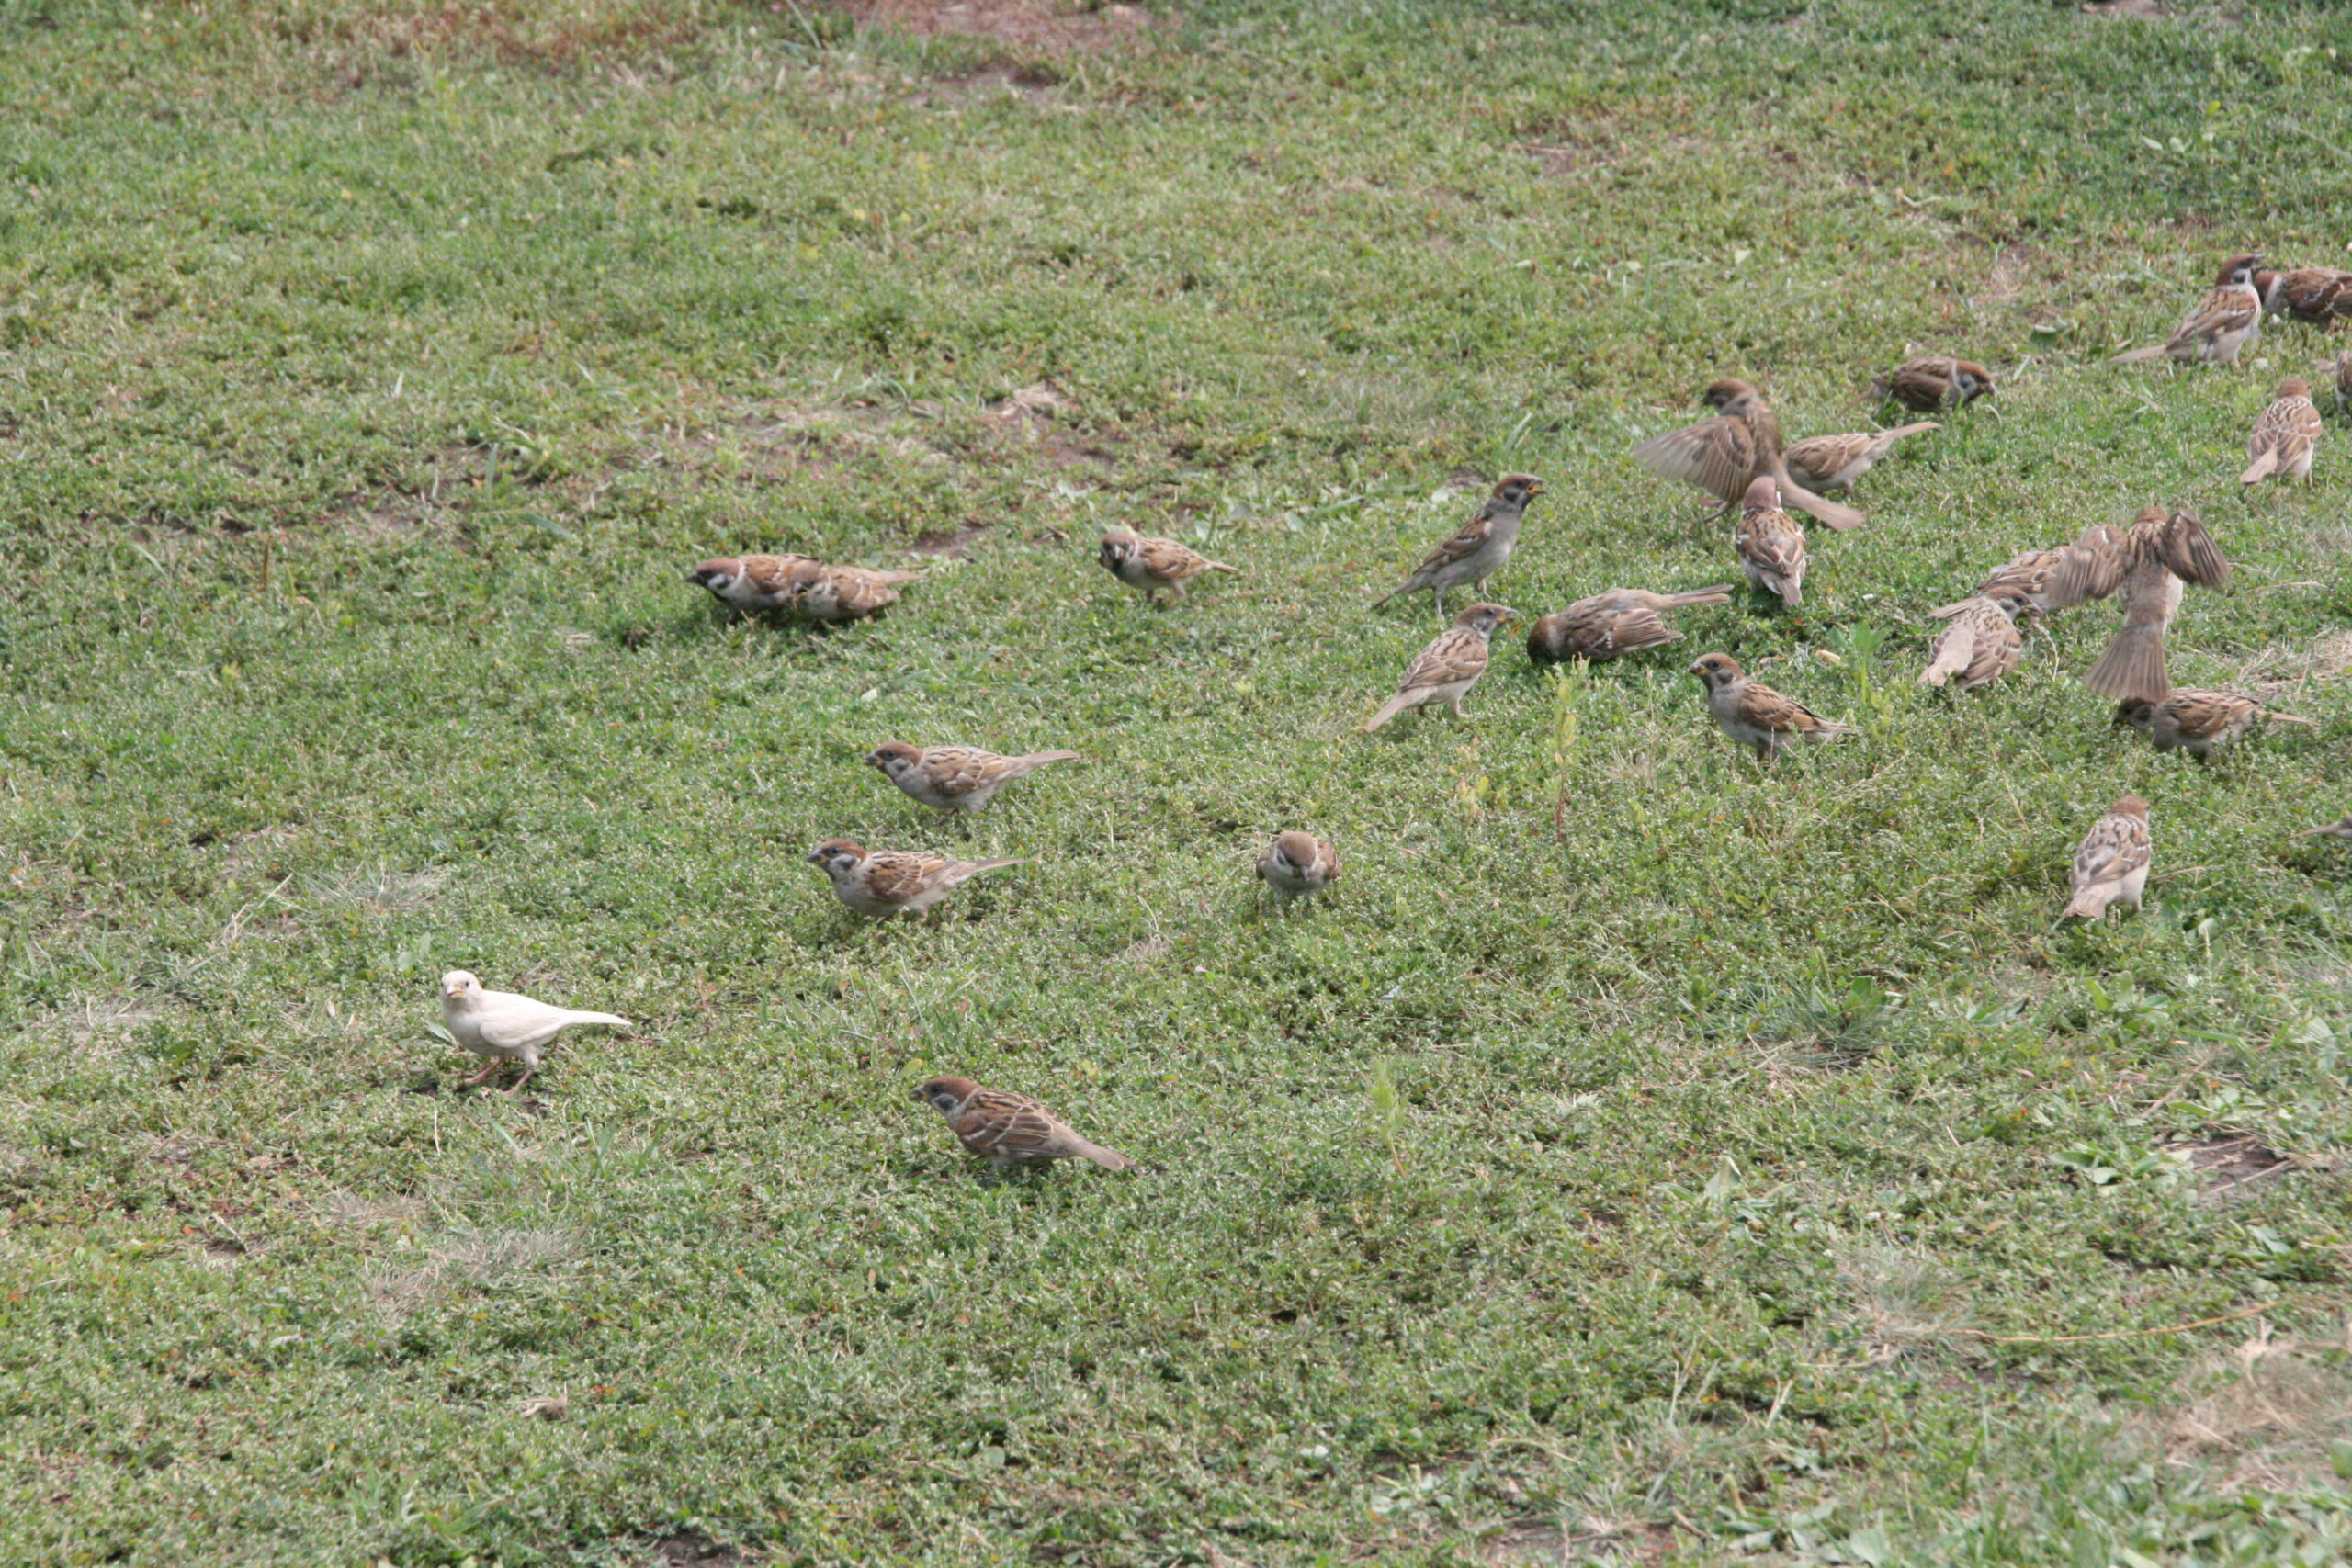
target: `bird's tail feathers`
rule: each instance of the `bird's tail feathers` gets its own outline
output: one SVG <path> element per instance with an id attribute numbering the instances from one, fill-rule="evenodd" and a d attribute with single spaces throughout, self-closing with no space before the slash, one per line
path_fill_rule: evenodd
<path id="1" fill-rule="evenodd" d="M 1408 705 L 1408 697 L 1406 694 L 1400 693 L 1388 700 L 1362 728 L 1361 732 L 1367 734 L 1376 731 L 1391 720 Z"/>
<path id="2" fill-rule="evenodd" d="M 2076 892 L 2064 911 L 2064 916 L 2096 919 L 2103 916 L 2109 906 L 2118 894 L 2119 889 L 2110 886 L 2096 886 Z"/>
<path id="3" fill-rule="evenodd" d="M 2105 363 L 2111 366 L 2143 362 L 2162 356 L 2167 352 L 2167 344 L 2156 344 L 2135 349 L 2109 357 Z"/>
<path id="4" fill-rule="evenodd" d="M 2255 457 L 2240 477 L 2240 483 L 2249 486 L 2258 484 L 2277 470 L 2278 455 L 2275 448 L 2265 450 Z"/>
<path id="5" fill-rule="evenodd" d="M 569 1011 L 566 1027 L 581 1025 L 603 1025 L 629 1030 L 635 1029 L 632 1021 L 608 1013 L 587 1011 Z"/>
<path id="6" fill-rule="evenodd" d="M 1091 1142 L 1081 1142 L 1077 1152 L 1083 1157 L 1107 1170 L 1117 1171 L 1132 1168 L 1136 1162 L 1114 1150 Z"/>
<path id="7" fill-rule="evenodd" d="M 1213 560 L 1205 562 L 1203 570 L 1240 575 L 1241 569 L 1232 565 Z"/>
<path id="8" fill-rule="evenodd" d="M 1941 687 L 1953 676 L 1964 672 L 1969 666 L 1973 653 L 1974 631 L 1964 626 L 1948 630 L 1938 644 L 1930 661 L 1918 677 L 1917 683 L 1922 686 Z"/>
<path id="9" fill-rule="evenodd" d="M 1801 581 L 1789 578 L 1777 579 L 1777 590 L 1786 607 L 1794 609 L 1802 607 L 1802 591 Z"/>
<path id="10" fill-rule="evenodd" d="M 2312 727 L 2316 727 L 2319 721 L 2270 709 L 2265 709 L 2265 716 L 2267 720 Z"/>
<path id="11" fill-rule="evenodd" d="M 1883 438 L 1890 442 L 1939 428 L 1939 421 L 1919 421 L 1880 433 Z"/>
<path id="12" fill-rule="evenodd" d="M 1066 750 L 1057 750 L 1022 755 L 1012 759 L 1015 762 L 1032 768 L 1062 761 L 1082 760 L 1080 752 Z"/>
<path id="13" fill-rule="evenodd" d="M 2120 627 L 2097 662 L 2082 677 L 2083 683 L 2093 692 L 2120 701 L 2163 701 L 2172 690 L 2166 671 L 2164 630 L 2156 626 L 2135 626 Z"/>
<path id="14" fill-rule="evenodd" d="M 1775 475 L 1781 483 L 1781 498 L 1784 504 L 1793 505 L 1835 530 L 1849 531 L 1863 526 L 1868 519 L 1860 512 L 1819 496 L 1786 479 L 1784 475 Z"/>
<path id="15" fill-rule="evenodd" d="M 1667 607 L 1679 608 L 1702 604 L 1725 604 L 1730 602 L 1733 584 L 1725 583 L 1666 595 Z"/>

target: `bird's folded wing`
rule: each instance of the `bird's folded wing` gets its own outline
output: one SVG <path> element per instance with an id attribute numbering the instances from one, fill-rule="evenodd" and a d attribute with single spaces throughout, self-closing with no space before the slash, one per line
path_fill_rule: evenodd
<path id="1" fill-rule="evenodd" d="M 1487 545 L 1492 538 L 1493 525 L 1491 519 L 1483 513 L 1431 549 L 1415 570 L 1413 576 L 1418 579 L 1428 577 L 1448 566 L 1467 558 Z"/>
<path id="2" fill-rule="evenodd" d="M 1408 669 L 1399 690 L 1450 684 L 1472 679 L 1483 671 L 1488 661 L 1488 650 L 1485 640 L 1467 631 L 1450 629 L 1428 646 Z"/>
<path id="3" fill-rule="evenodd" d="M 1771 731 L 1793 731 L 1826 727 L 1826 722 L 1804 705 L 1772 689 L 1750 683 L 1743 687 L 1737 706 L 1738 715 L 1742 721 L 1755 728 Z"/>
<path id="4" fill-rule="evenodd" d="M 951 863 L 942 857 L 920 852 L 884 852 L 871 856 L 866 865 L 867 890 L 878 900 L 900 904 L 921 894 Z"/>

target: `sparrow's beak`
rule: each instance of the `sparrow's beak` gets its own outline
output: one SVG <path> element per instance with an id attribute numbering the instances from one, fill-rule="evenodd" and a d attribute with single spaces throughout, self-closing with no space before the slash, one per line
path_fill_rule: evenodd
<path id="1" fill-rule="evenodd" d="M 1546 487 L 1542 479 L 1534 479 L 1528 485 L 1528 493 L 1531 498 L 1544 493 Z"/>

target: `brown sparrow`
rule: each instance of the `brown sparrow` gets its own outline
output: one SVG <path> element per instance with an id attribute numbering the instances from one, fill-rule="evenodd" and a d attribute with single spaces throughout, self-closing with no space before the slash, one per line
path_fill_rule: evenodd
<path id="1" fill-rule="evenodd" d="M 2258 338 L 2264 305 L 2253 280 L 2257 254 L 2235 255 L 2222 265 L 2214 287 L 2197 308 L 2185 316 L 2167 343 L 2136 349 L 2110 357 L 2109 365 L 2140 362 L 2165 355 L 2185 363 L 2233 364 L 2240 350 Z"/>
<path id="2" fill-rule="evenodd" d="M 1718 498 L 1726 511 L 1741 503 L 1755 478 L 1769 476 L 1779 481 L 1782 497 L 1790 503 L 1838 530 L 1860 527 L 1866 520 L 1860 513 L 1811 492 L 1791 479 L 1784 464 L 1778 419 L 1755 388 L 1737 379 L 1724 378 L 1710 384 L 1701 400 L 1719 412 L 1715 417 L 1644 441 L 1634 449 L 1634 457 L 1663 477 L 1690 484 Z"/>
<path id="3" fill-rule="evenodd" d="M 1978 363 L 1946 356 L 1933 356 L 1912 360 L 1876 378 L 1872 390 L 1882 399 L 1893 399 L 1916 411 L 1930 412 L 1964 407 L 1977 397 L 1994 394 L 1996 389 L 1992 373 Z"/>
<path id="4" fill-rule="evenodd" d="M 1098 554 L 1102 565 L 1123 582 L 1142 592 L 1149 604 L 1159 606 L 1163 590 L 1171 603 L 1183 600 L 1187 582 L 1206 570 L 1238 574 L 1240 569 L 1210 559 L 1174 539 L 1139 535 L 1125 527 L 1114 526 L 1103 531 Z"/>
<path id="5" fill-rule="evenodd" d="M 973 875 L 1022 863 L 1019 860 L 958 861 L 927 852 L 868 851 L 853 840 L 835 839 L 817 846 L 806 858 L 827 872 L 839 900 L 858 914 L 877 918 L 926 911 Z"/>
<path id="6" fill-rule="evenodd" d="M 1375 732 L 1404 710 L 1443 702 L 1456 717 L 1463 717 L 1462 700 L 1485 672 L 1489 660 L 1491 637 L 1498 626 L 1516 620 L 1516 612 L 1501 605 L 1483 603 L 1468 606 L 1414 659 L 1395 694 L 1362 727 L 1364 733 Z"/>
<path id="7" fill-rule="evenodd" d="M 1467 523 L 1430 551 L 1401 584 L 1373 604 L 1374 609 L 1404 593 L 1430 591 L 1441 619 L 1445 594 L 1453 587 L 1468 583 L 1477 592 L 1488 577 L 1503 568 L 1518 541 L 1527 503 L 1544 491 L 1542 481 L 1530 475 L 1510 474 L 1497 483 L 1488 500 Z"/>
<path id="8" fill-rule="evenodd" d="M 1620 588 L 1581 600 L 1564 610 L 1542 616 L 1532 628 L 1527 644 L 1530 659 L 1538 663 L 1564 662 L 1580 658 L 1595 663 L 1679 640 L 1682 636 L 1663 619 L 1661 612 L 1691 606 L 1730 603 L 1730 583 L 1676 593 L 1659 593 Z"/>
<path id="9" fill-rule="evenodd" d="M 1855 732 L 1848 727 L 1826 721 L 1795 700 L 1747 678 L 1736 661 L 1724 653 L 1707 654 L 1689 667 L 1688 672 L 1699 678 L 1706 689 L 1709 708 L 1719 726 L 1736 744 L 1755 746 L 1759 761 L 1771 760 L 1780 748 L 1793 739 L 1816 743 Z"/>
<path id="10" fill-rule="evenodd" d="M 1951 617 L 1935 643 L 1931 660 L 1917 681 L 1918 685 L 1940 687 L 1956 675 L 1962 691 L 1974 691 L 2014 671 L 2022 660 L 2023 642 L 2015 621 L 2027 604 L 2022 595 L 2005 593 L 1997 597 L 1981 597 L 1965 603 L 1962 610 Z"/>
<path id="11" fill-rule="evenodd" d="M 2022 601 L 2024 612 L 2040 616 L 2114 592 L 2125 568 L 2120 554 L 2124 534 L 2105 525 L 2093 525 L 2070 546 L 2022 552 L 1987 574 L 1971 597 L 1928 611 L 1928 619 L 1950 619 L 1983 598 L 2013 597 Z"/>
<path id="12" fill-rule="evenodd" d="M 1284 909 L 1298 897 L 1312 897 L 1340 878 L 1340 862 L 1330 846 L 1314 835 L 1292 829 L 1275 835 L 1256 861 L 1256 875 L 1276 892 Z"/>
<path id="13" fill-rule="evenodd" d="M 723 603 L 741 610 L 794 609 L 804 574 L 820 564 L 806 556 L 787 554 L 711 558 L 699 564 L 687 574 L 688 581 L 707 589 Z"/>
<path id="14" fill-rule="evenodd" d="M 962 1077 L 942 1076 L 916 1087 L 912 1097 L 939 1110 L 966 1150 L 988 1157 L 998 1173 L 1013 1167 L 1044 1166 L 1064 1158 L 1080 1156 L 1111 1171 L 1128 1169 L 1135 1163 L 1126 1156 L 1086 1139 L 1039 1101 L 1016 1093 L 986 1088 Z"/>
<path id="15" fill-rule="evenodd" d="M 2352 350 L 2346 350 L 2335 363 L 2334 373 L 2339 411 L 2352 410 Z"/>
<path id="16" fill-rule="evenodd" d="M 2306 381 L 2300 378 L 2289 378 L 2279 384 L 2269 405 L 2259 417 L 2247 444 L 2249 465 L 2240 477 L 2242 485 L 2253 486 L 2274 475 L 2308 480 L 2323 423 Z"/>
<path id="17" fill-rule="evenodd" d="M 1001 755 L 974 748 L 953 746 L 919 748 L 893 739 L 879 745 L 865 758 L 909 796 L 925 806 L 944 810 L 971 812 L 980 810 L 1007 784 L 1046 764 L 1080 759 L 1080 753 L 1067 750 L 1012 756 Z"/>
<path id="18" fill-rule="evenodd" d="M 2270 313 L 2328 328 L 2338 321 L 2352 321 L 2352 272 L 2323 267 L 2278 272 L 2261 268 L 2253 273 L 2252 281 Z"/>
<path id="19" fill-rule="evenodd" d="M 1798 483 L 1816 491 L 1849 490 L 1855 481 L 1884 457 L 1897 441 L 1940 427 L 1936 421 L 1921 421 L 1885 431 L 1833 434 L 1809 438 L 1788 447 L 1782 457 L 1787 472 Z"/>
<path id="20" fill-rule="evenodd" d="M 540 1070 L 540 1051 L 568 1028 L 596 1025 L 630 1030 L 631 1021 L 612 1014 L 562 1009 L 515 994 L 486 990 L 473 973 L 453 969 L 440 979 L 443 1025 L 460 1046 L 489 1062 L 481 1073 L 463 1081 L 466 1088 L 480 1085 L 508 1062 L 520 1062 L 526 1071 L 506 1092 L 511 1098 Z"/>
<path id="21" fill-rule="evenodd" d="M 1777 483 L 1770 476 L 1759 476 L 1748 486 L 1733 540 L 1747 579 L 1758 589 L 1777 594 L 1789 609 L 1802 605 L 1802 585 L 1806 570 L 1806 542 L 1803 528 L 1780 507 Z"/>
<path id="22" fill-rule="evenodd" d="M 922 574 L 912 570 L 877 570 L 855 567 L 815 564 L 812 570 L 804 570 L 796 604 L 801 613 L 820 623 L 831 625 L 874 617 L 899 599 L 898 585 L 916 579 Z"/>
<path id="23" fill-rule="evenodd" d="M 2232 570 L 2194 513 L 2184 510 L 2166 514 L 2160 507 L 2145 507 L 2109 551 L 2092 559 L 2070 558 L 2058 571 L 2057 580 L 2070 592 L 2094 578 L 2102 582 L 2121 568 L 2114 593 L 2122 611 L 2122 624 L 2083 681 L 2092 691 L 2117 700 L 2161 702 L 2170 692 L 2165 645 L 2168 627 L 2181 603 L 2185 581 L 2216 588 L 2227 582 Z"/>
<path id="24" fill-rule="evenodd" d="M 2078 847 L 2071 867 L 2072 898 L 2064 915 L 2095 919 L 2103 916 L 2110 903 L 2120 900 L 2139 910 L 2151 861 L 2151 841 L 2146 801 L 2128 794 L 2116 800 L 2107 815 L 2096 821 Z"/>
<path id="25" fill-rule="evenodd" d="M 2160 752 L 2181 748 L 2203 761 L 2213 749 L 2240 739 L 2263 719 L 2309 726 L 2316 721 L 2266 708 L 2254 698 L 2235 692 L 2209 689 L 2175 689 L 2161 701 L 2130 701 L 2120 704 L 2113 723 L 2118 727 L 2129 726 L 2147 735 Z"/>

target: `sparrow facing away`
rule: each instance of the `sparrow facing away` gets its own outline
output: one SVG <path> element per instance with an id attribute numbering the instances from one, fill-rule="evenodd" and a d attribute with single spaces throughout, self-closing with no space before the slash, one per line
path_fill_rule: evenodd
<path id="1" fill-rule="evenodd" d="M 2227 690 L 2176 688 L 2161 701 L 2128 701 L 2119 705 L 2113 722 L 2118 727 L 2131 727 L 2147 735 L 2160 752 L 2184 749 L 2202 761 L 2213 749 L 2240 739 L 2263 719 L 2312 727 L 2316 721 L 2267 708 L 2253 697 Z"/>
<path id="2" fill-rule="evenodd" d="M 1080 753 L 1067 750 L 1011 756 L 1000 755 L 975 748 L 954 746 L 920 748 L 894 739 L 880 744 L 865 759 L 912 799 L 924 806 L 944 810 L 970 812 L 983 808 L 1005 785 L 1044 765 L 1080 759 Z"/>
<path id="3" fill-rule="evenodd" d="M 1817 491 L 1850 490 L 1855 481 L 1884 457 L 1897 441 L 1940 427 L 1936 421 L 1921 421 L 1884 431 L 1832 434 L 1809 438 L 1788 447 L 1782 457 L 1787 472 L 1798 483 Z"/>
<path id="4" fill-rule="evenodd" d="M 959 861 L 924 851 L 869 851 L 854 841 L 835 838 L 818 846 L 806 857 L 826 872 L 841 902 L 858 914 L 878 919 L 903 913 L 919 914 L 932 908 L 964 882 L 979 874 L 1023 863 L 1017 859 Z"/>
<path id="5" fill-rule="evenodd" d="M 2119 701 L 2161 702 L 2170 692 L 2165 649 L 2167 629 L 2181 603 L 2185 581 L 2217 587 L 2226 583 L 2232 570 L 2194 513 L 2184 510 L 2166 514 L 2162 508 L 2150 506 L 2104 551 L 2090 551 L 2063 563 L 2054 580 L 2069 593 L 2113 579 L 2123 621 L 2098 660 L 2081 678 L 2088 689 Z"/>
<path id="6" fill-rule="evenodd" d="M 1930 661 L 1917 681 L 1918 685 L 1939 687 L 1957 675 L 1961 691 L 1974 691 L 2014 671 L 2022 660 L 2023 641 L 2015 622 L 2028 603 L 2021 594 L 2005 593 L 1997 597 L 1982 596 L 1964 603 L 1938 637 Z"/>
<path id="7" fill-rule="evenodd" d="M 1543 492 L 1542 480 L 1525 474 L 1509 474 L 1496 484 L 1489 498 L 1468 522 L 1432 549 L 1400 585 L 1374 604 L 1375 609 L 1399 595 L 1430 590 L 1441 619 L 1445 594 L 1453 587 L 1468 583 L 1477 592 L 1488 577 L 1503 568 L 1518 541 L 1527 503 Z"/>
<path id="8" fill-rule="evenodd" d="M 2321 267 L 2279 272 L 2259 268 L 2252 274 L 2252 281 L 2269 312 L 2326 328 L 2337 321 L 2352 321 L 2352 271 Z"/>
<path id="9" fill-rule="evenodd" d="M 2022 552 L 1987 574 L 1970 597 L 1927 611 L 1928 619 L 1942 620 L 1957 615 L 1982 598 L 2014 597 L 2022 600 L 2025 610 L 2039 616 L 2112 593 L 2120 581 L 2122 533 L 2105 525 L 2093 525 L 2068 546 Z"/>
<path id="10" fill-rule="evenodd" d="M 1754 746 L 1759 761 L 1771 761 L 1780 748 L 1792 739 L 1816 743 L 1855 732 L 1849 727 L 1825 720 L 1803 705 L 1772 689 L 1747 679 L 1737 662 L 1725 653 L 1705 655 L 1687 669 L 1705 685 L 1709 707 L 1720 728 L 1737 744 Z"/>
<path id="11" fill-rule="evenodd" d="M 700 563 L 687 574 L 686 580 L 707 589 L 721 602 L 741 610 L 791 609 L 797 596 L 803 571 L 820 565 L 810 558 L 795 554 L 715 558 Z"/>
<path id="12" fill-rule="evenodd" d="M 1363 733 L 1375 732 L 1404 710 L 1442 701 L 1456 717 L 1464 716 L 1461 702 L 1488 667 L 1491 637 L 1498 626 L 1516 620 L 1516 612 L 1498 604 L 1482 603 L 1468 606 L 1413 660 L 1395 694 L 1363 726 Z"/>
<path id="13" fill-rule="evenodd" d="M 1299 897 L 1312 897 L 1340 878 L 1340 864 L 1334 850 L 1323 840 L 1305 831 L 1290 830 L 1276 834 L 1256 861 L 1256 875 L 1276 892 L 1284 909 Z"/>
<path id="14" fill-rule="evenodd" d="M 1735 531 L 1735 546 L 1749 582 L 1757 588 L 1778 595 L 1789 609 L 1802 605 L 1802 585 L 1806 570 L 1806 542 L 1803 528 L 1780 507 L 1777 482 L 1769 476 L 1759 476 L 1747 488 Z"/>
<path id="15" fill-rule="evenodd" d="M 1239 568 L 1210 559 L 1174 539 L 1139 535 L 1125 527 L 1114 526 L 1103 531 L 1098 555 L 1102 565 L 1123 582 L 1142 592 L 1152 605 L 1161 605 L 1160 594 L 1165 590 L 1170 603 L 1183 600 L 1188 581 L 1206 570 L 1238 574 Z"/>
<path id="16" fill-rule="evenodd" d="M 1710 384 L 1701 400 L 1719 412 L 1713 418 L 1645 440 L 1633 449 L 1635 458 L 1663 477 L 1690 484 L 1716 497 L 1726 510 L 1740 504 L 1754 479 L 1768 475 L 1778 480 L 1786 502 L 1838 530 L 1860 528 L 1867 519 L 1852 509 L 1820 497 L 1792 479 L 1783 461 L 1778 419 L 1754 386 L 1726 378 Z"/>
<path id="17" fill-rule="evenodd" d="M 2139 910 L 2151 861 L 2151 841 L 2146 801 L 2128 794 L 2116 800 L 2109 812 L 2094 824 L 2078 847 L 2071 866 L 2072 898 L 2064 916 L 2097 919 L 2118 899 Z"/>
<path id="18" fill-rule="evenodd" d="M 2240 350 L 2258 338 L 2264 304 L 2253 280 L 2258 254 L 2247 254 L 2232 257 L 2220 270 L 2215 287 L 2181 321 L 2167 343 L 2132 350 L 2109 358 L 2108 365 L 2132 363 L 2165 356 L 2186 363 L 2233 364 Z"/>
<path id="19" fill-rule="evenodd" d="M 1929 412 L 1962 408 L 1978 397 L 1996 393 L 1994 374 L 1977 363 L 1947 356 L 1931 356 L 1912 360 L 1876 378 L 1872 389 L 1882 400 L 1890 398 L 1919 412 Z"/>
<path id="20" fill-rule="evenodd" d="M 481 1072 L 463 1081 L 464 1088 L 481 1084 L 506 1063 L 519 1061 L 525 1068 L 523 1075 L 505 1093 L 513 1097 L 540 1070 L 540 1051 L 569 1027 L 597 1025 L 632 1030 L 631 1021 L 612 1014 L 562 1009 L 516 994 L 487 990 L 471 972 L 453 969 L 440 979 L 443 1025 L 460 1046 L 489 1061 Z"/>
<path id="21" fill-rule="evenodd" d="M 1542 616 L 1532 628 L 1527 644 L 1531 660 L 1539 664 L 1562 662 L 1579 658 L 1598 662 L 1679 640 L 1682 636 L 1662 617 L 1661 612 L 1691 606 L 1730 603 L 1730 583 L 1681 592 L 1663 593 L 1620 588 L 1576 602 L 1565 610 Z"/>
<path id="22" fill-rule="evenodd" d="M 939 1110 L 966 1150 L 988 1157 L 998 1173 L 1014 1167 L 1046 1166 L 1062 1158 L 1082 1157 L 1110 1171 L 1128 1169 L 1135 1163 L 1126 1156 L 1086 1139 L 1040 1102 L 1017 1093 L 985 1088 L 962 1077 L 942 1076 L 916 1087 L 912 1097 Z"/>
<path id="23" fill-rule="evenodd" d="M 2269 405 L 2258 418 L 2246 446 L 2250 463 L 2240 477 L 2242 485 L 2253 486 L 2274 475 L 2308 480 L 2323 423 L 2306 381 L 2300 378 L 2289 378 L 2279 384 Z"/>

